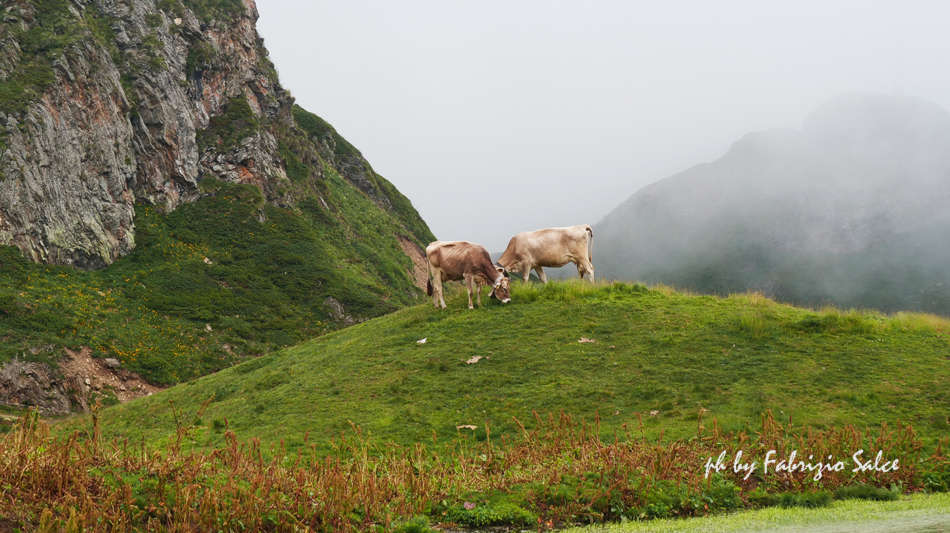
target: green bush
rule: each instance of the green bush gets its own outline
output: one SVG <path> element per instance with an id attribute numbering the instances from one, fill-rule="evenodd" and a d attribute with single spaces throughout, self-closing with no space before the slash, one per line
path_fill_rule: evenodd
<path id="1" fill-rule="evenodd" d="M 359 151 L 344 138 L 328 123 L 320 117 L 307 111 L 300 107 L 295 105 L 293 109 L 293 115 L 297 125 L 315 141 L 323 143 L 333 147 L 335 155 L 340 158 L 355 157 L 362 157 Z"/>
<path id="2" fill-rule="evenodd" d="M 883 488 L 865 484 L 843 486 L 835 490 L 834 498 L 839 500 L 846 499 L 861 499 L 883 501 L 890 501 L 898 499 L 900 492 Z"/>
<path id="3" fill-rule="evenodd" d="M 216 20 L 228 21 L 240 15 L 245 13 L 245 8 L 241 0 L 186 0 L 185 5 L 192 10 L 201 21 L 207 23 Z M 168 7 L 174 9 L 170 4 Z"/>
<path id="4" fill-rule="evenodd" d="M 943 460 L 943 462 L 931 467 L 924 472 L 922 476 L 924 488 L 930 492 L 950 492 L 950 461 Z"/>
<path id="5" fill-rule="evenodd" d="M 748 499 L 751 504 L 756 507 L 778 506 L 785 507 L 821 507 L 829 505 L 832 500 L 832 493 L 828 491 L 823 490 L 811 492 L 790 492 L 768 493 L 760 488 L 749 493 Z"/>
<path id="6" fill-rule="evenodd" d="M 244 95 L 231 99 L 224 107 L 221 113 L 211 119 L 207 128 L 198 133 L 197 140 L 200 149 L 213 147 L 220 152 L 225 152 L 237 147 L 242 140 L 256 133 L 259 129 L 261 124 L 257 116 L 251 108 Z"/>
<path id="7" fill-rule="evenodd" d="M 428 520 L 426 517 L 416 517 L 395 527 L 393 530 L 394 533 L 435 533 L 436 530 L 432 529 Z"/>
<path id="8" fill-rule="evenodd" d="M 186 73 L 190 76 L 194 76 L 198 73 L 209 69 L 213 64 L 216 53 L 214 49 L 209 43 L 203 42 L 198 42 L 190 45 L 186 61 Z"/>
<path id="9" fill-rule="evenodd" d="M 516 504 L 506 501 L 497 501 L 497 502 L 462 502 L 447 508 L 442 518 L 444 521 L 454 523 L 462 526 L 475 528 L 493 526 L 526 526 L 534 524 L 537 520 L 537 516 Z M 472 508 L 466 509 L 466 503 Z"/>

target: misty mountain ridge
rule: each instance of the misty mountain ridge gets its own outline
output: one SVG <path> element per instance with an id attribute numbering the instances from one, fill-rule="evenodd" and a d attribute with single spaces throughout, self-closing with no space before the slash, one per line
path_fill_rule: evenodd
<path id="1" fill-rule="evenodd" d="M 669 283 L 699 291 L 721 293 L 756 289 L 779 299 L 813 305 L 832 304 L 890 310 L 913 309 L 950 314 L 945 236 L 950 228 L 950 215 L 945 208 L 950 196 L 950 114 L 935 104 L 915 98 L 851 93 L 825 103 L 804 120 L 801 130 L 770 130 L 742 136 L 719 160 L 696 166 L 639 190 L 594 227 L 598 242 L 595 263 L 601 276 Z"/>

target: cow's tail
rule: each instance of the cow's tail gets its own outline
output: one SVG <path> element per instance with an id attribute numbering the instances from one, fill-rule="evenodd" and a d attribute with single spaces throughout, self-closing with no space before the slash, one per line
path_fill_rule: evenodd
<path id="1" fill-rule="evenodd" d="M 427 279 L 427 281 L 426 292 L 427 296 L 432 296 L 433 292 L 433 288 L 432 284 L 431 279 Z"/>
<path id="2" fill-rule="evenodd" d="M 593 233 L 592 228 L 589 224 L 585 228 L 588 234 L 587 246 L 588 248 L 588 260 L 592 262 L 592 249 Z"/>

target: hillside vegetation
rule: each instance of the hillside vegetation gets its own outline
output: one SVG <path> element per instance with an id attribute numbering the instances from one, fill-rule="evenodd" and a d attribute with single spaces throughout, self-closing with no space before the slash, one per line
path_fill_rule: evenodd
<path id="1" fill-rule="evenodd" d="M 435 238 L 407 198 L 370 166 L 361 153 L 322 118 L 301 108 L 282 86 L 257 30 L 255 3 L 238 0 L 14 1 L 0 9 L 0 343 L 0 404 L 39 408 L 48 415 L 144 392 L 132 370 L 153 385 L 172 385 L 421 300 L 417 283 L 422 246 Z"/>
<path id="2" fill-rule="evenodd" d="M 344 325 L 325 300 L 332 297 L 354 318 L 377 316 L 419 300 L 421 293 L 412 283 L 413 262 L 401 250 L 392 229 L 401 227 L 392 214 L 377 208 L 372 201 L 327 166 L 324 197 L 335 209 L 326 209 L 314 199 L 303 200 L 296 210 L 265 203 L 258 187 L 203 180 L 203 198 L 167 214 L 148 206 L 138 206 L 136 217 L 138 244 L 132 253 L 104 269 L 93 271 L 31 263 L 12 246 L 0 249 L 0 363 L 15 357 L 54 363 L 62 356 L 61 347 L 89 346 L 96 357 L 113 357 L 154 384 L 173 384 L 218 370 L 249 356 L 260 355 Z M 418 239 L 404 229 L 405 238 L 418 245 Z"/>
<path id="3" fill-rule="evenodd" d="M 263 445 L 256 439 L 243 440 L 228 430 L 220 447 L 194 452 L 181 449 L 188 422 L 184 420 L 176 438 L 165 448 L 101 438 L 95 418 L 88 434 L 71 434 L 68 440 L 51 436 L 45 423 L 24 415 L 10 433 L 0 436 L 0 514 L 9 528 L 45 531 L 94 529 L 168 531 L 248 530 L 257 531 L 362 531 L 433 532 L 429 524 L 484 529 L 491 526 L 544 531 L 569 524 L 695 516 L 759 507 L 821 507 L 842 499 L 897 500 L 902 492 L 950 490 L 950 462 L 937 450 L 926 450 L 909 425 L 864 432 L 849 425 L 827 430 L 795 431 L 766 414 L 753 433 L 697 432 L 691 439 L 660 444 L 652 439 L 630 436 L 620 439 L 597 437 L 598 426 L 582 424 L 566 415 L 541 419 L 535 429 L 524 429 L 510 439 L 486 438 L 478 443 L 463 433 L 449 447 L 424 443 L 376 445 L 366 437 L 352 433 L 336 441 L 328 454 Z M 803 470 L 781 475 L 758 473 L 748 477 L 727 470 L 705 478 L 702 464 L 721 450 L 738 447 L 759 458 L 769 449 L 784 455 L 792 449 L 805 449 L 819 457 L 848 457 L 857 448 L 900 460 L 901 468 L 884 472 L 827 471 L 819 481 Z"/>
<path id="4" fill-rule="evenodd" d="M 374 442 L 448 441 L 475 426 L 478 437 L 505 438 L 521 433 L 514 416 L 531 428 L 534 413 L 567 413 L 588 421 L 598 419 L 603 436 L 620 431 L 666 440 L 695 435 L 699 423 L 729 431 L 747 431 L 759 424 L 761 413 L 770 408 L 777 418 L 798 428 L 827 428 L 850 424 L 860 428 L 903 422 L 912 424 L 926 444 L 947 436 L 950 401 L 950 322 L 927 315 L 900 314 L 890 318 L 873 312 L 816 311 L 778 304 L 757 295 L 721 297 L 691 295 L 626 283 L 593 286 L 576 282 L 555 282 L 544 286 L 515 284 L 512 303 L 467 311 L 459 294 L 443 312 L 419 305 L 299 344 L 148 397 L 104 410 L 100 415 L 103 434 L 164 444 L 176 433 L 176 424 L 195 425 L 185 445 L 221 445 L 227 430 L 293 449 L 308 442 L 326 450 L 328 439 L 351 431 L 352 423 Z M 68 427 L 86 424 L 75 420 Z"/>

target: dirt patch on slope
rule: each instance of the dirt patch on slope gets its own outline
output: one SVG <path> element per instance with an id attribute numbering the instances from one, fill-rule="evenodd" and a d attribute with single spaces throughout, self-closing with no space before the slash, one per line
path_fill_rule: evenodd
<path id="1" fill-rule="evenodd" d="M 92 392 L 102 392 L 111 389 L 119 401 L 123 402 L 160 391 L 161 388 L 147 383 L 135 373 L 120 367 L 118 360 L 112 359 L 92 358 L 92 349 L 83 346 L 77 353 L 65 347 L 66 359 L 60 363 L 60 368 L 66 379 L 77 384 L 78 388 L 88 397 Z"/>
<path id="2" fill-rule="evenodd" d="M 413 278 L 415 285 L 425 291 L 428 278 L 427 265 L 424 251 L 417 245 L 411 241 L 401 236 L 397 236 L 400 245 L 403 251 L 413 261 L 413 268 L 410 274 Z"/>
<path id="3" fill-rule="evenodd" d="M 122 402 L 157 392 L 160 388 L 146 382 L 133 372 L 122 368 L 119 361 L 111 358 L 101 359 L 92 357 L 92 349 L 84 347 L 77 351 L 64 349 L 65 357 L 55 366 L 41 362 L 20 360 L 16 358 L 0 366 L 0 404 L 39 410 L 43 415 L 50 416 L 66 415 L 71 412 L 87 410 L 99 398 L 107 399 L 114 395 L 116 399 Z M 52 352 L 59 349 L 54 344 L 30 350 L 35 355 L 41 351 Z"/>

